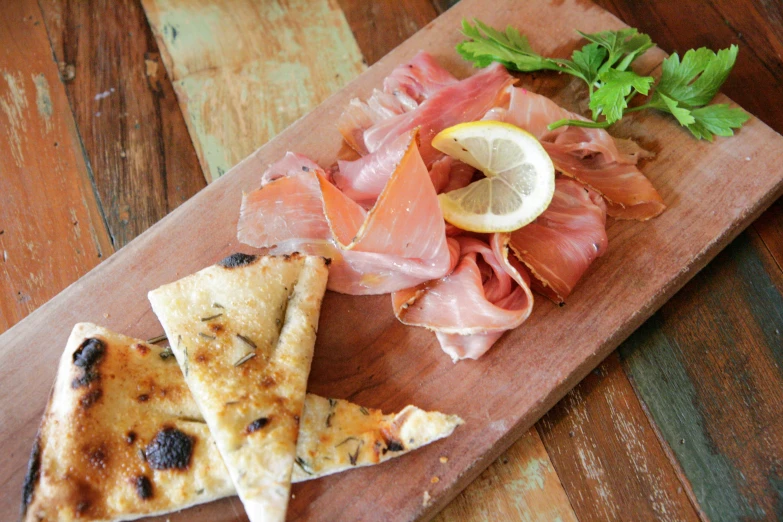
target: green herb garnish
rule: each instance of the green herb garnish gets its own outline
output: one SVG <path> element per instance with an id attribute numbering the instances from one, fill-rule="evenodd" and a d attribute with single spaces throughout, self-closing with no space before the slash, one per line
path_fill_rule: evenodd
<path id="1" fill-rule="evenodd" d="M 708 105 L 728 76 L 736 61 L 738 47 L 733 45 L 716 53 L 706 48 L 687 51 L 682 59 L 675 53 L 663 61 L 661 77 L 655 86 L 653 77 L 640 75 L 629 69 L 632 63 L 654 45 L 649 36 L 631 28 L 589 34 L 578 32 L 590 42 L 572 53 L 571 59 L 546 58 L 533 51 L 526 37 L 509 25 L 503 33 L 475 19 L 475 26 L 463 20 L 462 33 L 470 39 L 457 45 L 458 53 L 477 67 L 485 67 L 496 61 L 510 69 L 523 72 L 550 70 L 562 72 L 582 79 L 588 87 L 592 120 L 559 120 L 549 125 L 550 131 L 565 125 L 598 128 L 605 128 L 622 118 L 625 114 L 646 109 L 654 109 L 671 114 L 698 139 L 712 140 L 714 135 L 729 136 L 750 118 L 741 108 L 732 108 L 727 104 Z M 630 101 L 638 94 L 647 96 L 652 94 L 646 103 L 629 108 Z"/>

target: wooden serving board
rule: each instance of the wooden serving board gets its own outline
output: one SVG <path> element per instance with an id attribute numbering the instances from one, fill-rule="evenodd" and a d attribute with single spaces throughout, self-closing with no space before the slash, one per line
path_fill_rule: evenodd
<path id="1" fill-rule="evenodd" d="M 402 325 L 392 315 L 389 296 L 357 297 L 329 293 L 324 303 L 309 390 L 390 411 L 412 404 L 461 415 L 467 422 L 452 437 L 380 466 L 353 471 L 294 486 L 289 518 L 315 520 L 380 520 L 428 518 L 438 511 L 687 281 L 783 191 L 783 139 L 754 117 L 736 137 L 709 143 L 695 141 L 670 118 L 645 111 L 618 128 L 615 133 L 633 137 L 658 155 L 641 166 L 670 207 L 663 215 L 647 223 L 615 222 L 609 226 L 610 249 L 594 264 L 563 309 L 539 297 L 532 317 L 521 327 L 507 335 L 483 359 L 452 364 L 429 331 Z M 262 170 L 289 150 L 306 154 L 326 166 L 334 162 L 342 143 L 334 122 L 351 97 L 366 97 L 395 66 L 425 48 L 456 74 L 466 77 L 471 71 L 452 49 L 461 38 L 458 29 L 462 17 L 478 16 L 493 26 L 515 25 L 530 37 L 532 45 L 544 54 L 567 55 L 579 42 L 573 29 L 593 31 L 623 27 L 619 20 L 591 4 L 569 0 L 553 3 L 500 0 L 489 11 L 480 0 L 463 0 L 327 101 L 38 310 L 0 337 L 0 445 L 4 452 L 0 472 L 7 490 L 0 500 L 0 520 L 16 518 L 27 458 L 67 335 L 77 321 L 90 321 L 144 339 L 162 332 L 146 300 L 146 291 L 195 271 L 236 250 L 250 251 L 236 242 L 235 235 L 241 192 L 257 188 Z M 526 75 L 522 82 L 574 110 L 584 107 L 583 91 L 576 84 L 552 74 Z M 166 517 L 171 520 L 231 520 L 241 516 L 242 508 L 235 497 Z M 640 67 L 653 72 L 664 54 L 658 50 L 648 52 Z"/>

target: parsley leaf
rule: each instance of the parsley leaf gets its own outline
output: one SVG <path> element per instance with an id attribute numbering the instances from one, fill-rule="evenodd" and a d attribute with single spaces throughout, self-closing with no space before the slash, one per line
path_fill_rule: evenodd
<path id="1" fill-rule="evenodd" d="M 607 50 L 596 43 L 592 43 L 584 46 L 581 50 L 574 51 L 572 55 L 572 60 L 558 60 L 558 63 L 563 67 L 564 71 L 580 78 L 587 83 L 591 91 L 598 79 L 599 71 L 607 56 Z"/>
<path id="2" fill-rule="evenodd" d="M 706 48 L 686 51 L 681 60 L 677 53 L 664 60 L 659 81 L 653 88 L 653 77 L 639 75 L 628 69 L 635 60 L 654 45 L 649 36 L 632 28 L 594 33 L 577 32 L 590 43 L 574 51 L 570 59 L 546 58 L 535 52 L 526 37 L 509 25 L 503 33 L 475 19 L 473 25 L 463 20 L 461 32 L 470 39 L 457 44 L 458 53 L 478 67 L 485 67 L 496 61 L 510 69 L 525 72 L 544 70 L 556 70 L 579 78 L 587 84 L 590 98 L 589 107 L 592 113 L 592 121 L 563 119 L 548 125 L 550 130 L 567 125 L 597 128 L 605 128 L 622 118 L 625 114 L 645 109 L 655 109 L 671 114 L 698 139 L 712 140 L 715 135 L 730 136 L 749 119 L 749 115 L 739 108 L 731 108 L 727 104 L 707 105 L 717 93 L 733 68 L 739 49 L 733 45 L 716 53 Z M 637 94 L 648 95 L 652 87 L 654 92 L 647 103 L 630 108 L 628 104 Z"/>
<path id="3" fill-rule="evenodd" d="M 714 104 L 692 110 L 691 115 L 696 121 L 687 127 L 696 138 L 712 141 L 713 135 L 724 136 L 731 136 L 734 134 L 733 130 L 741 127 L 750 117 L 746 112 L 739 108 L 733 108 L 726 104 Z"/>
<path id="4" fill-rule="evenodd" d="M 472 41 L 464 41 L 457 45 L 457 51 L 465 59 L 472 62 L 478 67 L 485 67 L 494 62 L 498 62 L 510 69 L 526 72 L 531 72 L 544 69 L 557 70 L 558 66 L 555 61 L 541 56 L 533 51 L 526 37 L 522 35 L 515 29 L 509 26 L 504 33 L 496 30 L 475 19 L 475 26 L 471 26 L 469 22 L 462 20 L 462 31 L 464 35 L 472 39 Z"/>
<path id="5" fill-rule="evenodd" d="M 592 111 L 593 121 L 597 120 L 600 114 L 604 114 L 607 123 L 610 124 L 621 119 L 630 99 L 636 92 L 647 95 L 654 79 L 648 76 L 643 77 L 629 71 L 620 71 L 613 69 L 609 69 L 599 75 L 599 79 L 602 85 L 594 92 L 590 100 L 589 106 Z"/>
<path id="6" fill-rule="evenodd" d="M 676 53 L 664 60 L 660 79 L 649 103 L 641 107 L 657 109 L 671 114 L 697 138 L 712 141 L 714 135 L 725 136 L 733 136 L 733 129 L 739 128 L 749 119 L 749 115 L 739 108 L 732 108 L 725 104 L 708 105 L 728 76 L 736 60 L 738 48 L 735 44 L 716 53 L 706 48 L 687 51 L 681 60 Z"/>
<path id="7" fill-rule="evenodd" d="M 615 31 L 607 31 L 589 34 L 577 31 L 584 38 L 604 48 L 608 51 L 608 58 L 602 67 L 602 71 L 614 68 L 619 71 L 625 71 L 636 58 L 654 45 L 648 35 L 639 32 L 634 28 L 628 28 Z"/>
<path id="8" fill-rule="evenodd" d="M 687 107 L 696 107 L 708 104 L 716 94 L 732 69 L 736 60 L 738 48 L 735 44 L 727 49 L 720 50 L 717 54 L 706 48 L 686 51 L 681 62 L 677 52 L 663 61 L 661 78 L 655 91 L 666 95 Z"/>
<path id="9" fill-rule="evenodd" d="M 656 93 L 656 98 L 661 100 L 664 104 L 661 106 L 656 106 L 650 105 L 650 108 L 656 108 L 665 112 L 669 112 L 671 114 L 678 120 L 680 124 L 686 127 L 695 123 L 695 118 L 691 115 L 691 111 L 678 105 L 677 101 L 659 92 Z"/>

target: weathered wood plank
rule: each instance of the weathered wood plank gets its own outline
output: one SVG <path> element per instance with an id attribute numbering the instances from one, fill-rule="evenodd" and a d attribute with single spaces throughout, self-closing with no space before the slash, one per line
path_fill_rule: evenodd
<path id="1" fill-rule="evenodd" d="M 434 520 L 438 522 L 448 522 L 457 520 L 472 521 L 485 521 L 508 520 L 531 522 L 535 521 L 546 522 L 557 520 L 567 522 L 578 520 L 536 429 L 532 428 L 504 453 L 440 513 Z"/>
<path id="2" fill-rule="evenodd" d="M 780 370 L 783 365 L 783 299 L 779 290 L 783 276 L 779 273 L 768 274 L 758 254 L 764 251 L 755 232 L 741 236 L 623 346 L 621 353 L 637 387 L 664 436 L 690 479 L 699 502 L 712 520 L 761 519 L 780 519 L 783 515 L 780 499 L 781 471 L 780 464 L 783 460 L 783 375 Z"/>
<path id="3" fill-rule="evenodd" d="M 353 34 L 367 64 L 372 65 L 385 55 L 436 17 L 438 13 L 433 5 L 427 0 L 414 0 L 369 2 L 362 0 L 338 0 Z"/>
<path id="4" fill-rule="evenodd" d="M 231 167 L 310 110 L 364 69 L 361 56 L 341 10 L 330 0 L 280 2 L 226 1 L 142 0 L 146 13 L 160 47 L 164 63 L 171 76 L 193 142 L 208 181 L 216 179 Z"/>
<path id="5" fill-rule="evenodd" d="M 55 56 L 61 66 L 68 96 L 91 167 L 96 186 L 116 249 L 123 246 L 206 185 L 171 85 L 159 57 L 156 44 L 138 0 L 67 2 L 63 0 L 47 0 L 41 3 Z"/>
<path id="6" fill-rule="evenodd" d="M 783 518 L 781 492 L 781 438 L 774 432 L 779 423 L 783 401 L 780 373 L 782 337 L 781 310 L 783 243 L 783 203 L 779 200 L 753 226 L 754 232 L 746 232 L 626 344 L 621 350 L 634 384 L 684 470 L 700 504 L 712 520 Z M 655 6 L 615 1 L 610 4 L 631 24 L 639 27 L 667 50 L 685 50 L 695 46 L 724 47 L 734 42 L 741 46 L 738 62 L 723 91 L 778 130 L 783 130 L 783 109 L 777 101 L 783 76 L 783 61 L 780 56 L 783 39 L 783 5 L 774 2 L 682 1 L 657 2 Z"/>
<path id="7" fill-rule="evenodd" d="M 783 200 L 779 200 L 753 224 L 753 228 L 757 231 L 765 246 L 769 251 L 772 257 L 772 260 L 779 271 L 783 271 Z M 774 267 L 769 267 L 768 271 L 774 270 Z M 783 287 L 779 290 L 783 293 Z"/>
<path id="8" fill-rule="evenodd" d="M 640 404 L 621 366 L 617 354 L 612 354 L 542 419 L 537 426 L 552 461 L 579 520 L 658 520 L 675 521 L 698 520 L 699 516 L 690 501 L 687 493 Z"/>
<path id="9" fill-rule="evenodd" d="M 0 12 L 0 331 L 6 330 L 112 253 L 112 249 L 101 212 L 96 200 L 71 112 L 51 51 L 40 10 L 34 1 L 2 2 Z"/>

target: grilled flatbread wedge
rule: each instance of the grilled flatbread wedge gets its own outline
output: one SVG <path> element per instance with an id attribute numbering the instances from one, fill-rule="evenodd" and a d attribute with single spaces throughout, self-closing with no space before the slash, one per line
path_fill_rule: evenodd
<path id="1" fill-rule="evenodd" d="M 327 261 L 321 257 L 298 255 L 261 257 L 235 253 L 219 263 L 148 293 L 153 310 L 161 322 L 193 396 L 210 430 L 250 520 L 254 522 L 284 521 L 290 492 L 290 482 L 296 454 L 296 446 L 315 340 L 321 304 L 328 276 Z"/>
<path id="2" fill-rule="evenodd" d="M 24 521 L 125 520 L 172 511 L 233 494 L 233 487 L 216 446 L 191 396 L 173 356 L 159 347 L 117 334 L 88 323 L 80 323 L 73 329 L 60 362 L 54 387 L 34 445 L 24 486 L 22 512 Z"/>
<path id="3" fill-rule="evenodd" d="M 344 400 L 325 398 L 311 394 L 307 394 L 296 454 L 296 465 L 293 472 L 293 481 L 298 482 L 336 473 L 356 467 L 377 464 L 402 455 L 434 441 L 449 436 L 463 421 L 458 416 L 424 411 L 414 406 L 407 406 L 397 414 L 384 415 L 381 411 L 360 406 Z"/>
<path id="4" fill-rule="evenodd" d="M 23 499 L 23 512 L 25 521 L 52 520 L 126 520 L 183 509 L 189 506 L 236 494 L 227 470 L 170 350 L 87 323 L 76 324 L 62 357 L 54 389 L 32 453 Z M 352 468 L 379 463 L 451 434 L 462 421 L 457 416 L 425 412 L 410 405 L 394 416 L 345 401 L 306 395 L 292 481 L 301 482 Z M 190 456 L 185 452 L 190 440 Z"/>

